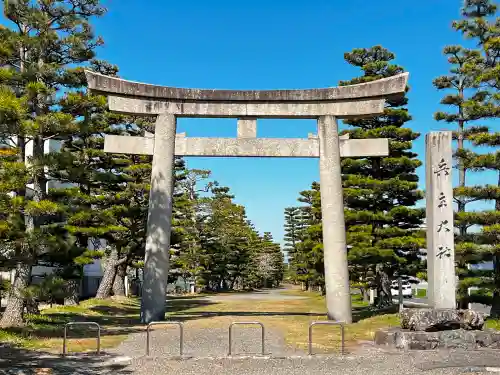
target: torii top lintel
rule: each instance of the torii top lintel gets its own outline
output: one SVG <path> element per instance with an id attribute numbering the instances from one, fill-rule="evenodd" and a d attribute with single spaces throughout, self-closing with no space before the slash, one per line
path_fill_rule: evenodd
<path id="1" fill-rule="evenodd" d="M 89 88 L 94 92 L 103 94 L 159 100 L 186 101 L 247 102 L 305 102 L 327 102 L 386 98 L 396 95 L 402 95 L 405 91 L 409 73 L 404 73 L 390 77 L 365 83 L 338 87 L 307 89 L 281 90 L 222 90 L 179 88 L 134 82 L 100 74 L 86 70 L 85 73 Z"/>

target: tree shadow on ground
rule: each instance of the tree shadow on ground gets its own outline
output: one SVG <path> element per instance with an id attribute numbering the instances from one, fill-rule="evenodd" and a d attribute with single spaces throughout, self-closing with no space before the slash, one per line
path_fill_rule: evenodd
<path id="1" fill-rule="evenodd" d="M 218 304 L 217 302 L 214 302 L 199 296 L 189 296 L 177 297 L 169 296 L 167 300 L 167 313 L 183 311 L 203 306 L 208 306 Z"/>
<path id="2" fill-rule="evenodd" d="M 31 373 L 35 374 L 43 371 L 40 369 L 49 369 L 49 371 L 44 372 L 53 375 L 64 375 L 77 373 L 81 375 L 96 375 L 101 374 L 105 371 L 112 371 L 116 375 L 132 374 L 132 371 L 127 369 L 127 364 L 112 363 L 106 364 L 106 359 L 110 359 L 110 356 L 84 355 L 80 356 L 64 357 L 54 355 L 49 353 L 19 348 L 6 344 L 0 344 L 0 372 L 26 374 Z"/>
<path id="3" fill-rule="evenodd" d="M 399 309 L 399 305 L 394 305 L 383 308 L 375 308 L 371 306 L 361 307 L 357 307 L 353 308 L 353 323 L 354 323 L 376 316 L 398 313 Z"/>
<path id="4" fill-rule="evenodd" d="M 326 312 L 280 311 L 201 311 L 197 310 L 193 311 L 189 311 L 190 309 L 206 305 L 217 305 L 219 303 L 201 299 L 200 297 L 180 297 L 176 298 L 171 298 L 168 305 L 168 318 L 183 321 L 215 317 L 234 316 L 250 317 L 269 316 L 306 316 L 322 318 L 327 316 Z M 397 313 L 399 306 L 395 305 L 384 308 L 378 309 L 370 306 L 353 308 L 353 321 L 354 323 L 376 316 Z"/>
<path id="5" fill-rule="evenodd" d="M 287 290 L 288 289 L 282 286 L 278 286 L 280 287 L 270 288 L 248 289 L 227 290 L 213 291 L 203 291 L 202 294 L 208 296 L 212 295 L 229 294 L 245 294 L 249 293 L 256 294 L 264 294 L 269 292 L 270 291 L 283 290 Z"/>
<path id="6" fill-rule="evenodd" d="M 90 307 L 84 311 L 76 311 L 66 310 L 30 316 L 26 325 L 22 327 L 11 327 L 0 330 L 2 332 L 29 340 L 62 339 L 64 334 L 64 328 L 67 323 L 78 322 L 78 323 L 91 322 L 99 324 L 101 331 L 101 338 L 104 339 L 108 336 L 115 336 L 126 335 L 139 332 L 144 332 L 147 327 L 140 322 L 139 309 L 139 304 L 131 304 L 124 306 L 109 306 L 105 304 Z M 171 300 L 177 300 L 175 304 L 168 303 L 167 307 L 167 311 L 182 311 L 201 306 L 206 306 L 214 303 L 207 300 L 203 300 L 198 297 L 188 298 L 184 297 L 179 299 L 173 298 Z M 97 333 L 96 327 L 90 326 L 77 325 L 68 328 L 67 333 L 68 339 L 92 339 L 96 337 Z"/>
<path id="7" fill-rule="evenodd" d="M 100 325 L 101 337 L 109 336 L 124 335 L 142 331 L 142 327 L 137 327 L 139 323 L 139 319 L 126 317 L 83 316 L 78 314 L 57 314 L 59 319 L 54 321 L 41 324 L 37 323 L 28 323 L 26 326 L 5 328 L 1 331 L 28 339 L 42 339 L 63 338 L 65 324 L 72 322 L 94 322 Z M 84 326 L 79 325 L 68 328 L 68 337 L 75 338 L 96 338 L 96 328 L 90 325 Z"/>

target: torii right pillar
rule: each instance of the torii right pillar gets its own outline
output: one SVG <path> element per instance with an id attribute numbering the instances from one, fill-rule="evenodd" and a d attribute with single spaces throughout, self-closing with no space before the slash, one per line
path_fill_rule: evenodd
<path id="1" fill-rule="evenodd" d="M 322 218 L 322 223 L 326 300 L 329 319 L 351 323 L 352 319 L 350 289 L 347 258 L 347 247 L 344 214 L 343 191 L 342 183 L 338 127 L 337 119 L 333 116 L 321 116 L 318 120 L 318 129 L 320 156 L 320 186 Z"/>

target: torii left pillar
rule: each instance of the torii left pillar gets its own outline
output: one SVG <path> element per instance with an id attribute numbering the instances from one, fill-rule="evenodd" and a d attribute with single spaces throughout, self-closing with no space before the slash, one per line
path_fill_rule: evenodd
<path id="1" fill-rule="evenodd" d="M 144 270 L 143 290 L 141 304 L 141 322 L 147 323 L 164 320 L 166 309 L 166 291 L 168 280 L 170 243 L 173 199 L 175 151 L 176 127 L 176 116 L 169 114 L 160 114 L 157 118 L 155 128 L 155 135 L 149 204 Z"/>

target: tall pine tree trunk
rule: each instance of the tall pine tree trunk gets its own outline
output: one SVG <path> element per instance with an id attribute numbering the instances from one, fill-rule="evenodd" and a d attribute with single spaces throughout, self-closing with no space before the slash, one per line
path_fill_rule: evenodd
<path id="1" fill-rule="evenodd" d="M 69 279 L 71 280 L 66 280 L 65 286 L 66 290 L 66 295 L 64 299 L 64 305 L 78 305 L 79 303 L 80 289 L 80 283 L 81 279 Z"/>
<path id="2" fill-rule="evenodd" d="M 104 269 L 104 273 L 95 298 L 102 299 L 111 297 L 114 280 L 116 276 L 117 269 L 116 264 L 118 260 L 118 253 L 117 249 L 113 247 L 111 251 L 110 255 L 106 261 Z"/>
<path id="3" fill-rule="evenodd" d="M 494 285 L 492 304 L 490 315 L 492 318 L 496 318 L 500 317 L 500 254 L 496 253 L 493 258 Z M 497 199 L 495 203 L 495 210 L 500 212 L 500 199 Z M 500 186 L 500 171 L 498 177 L 498 186 Z"/>
<path id="4" fill-rule="evenodd" d="M 31 280 L 31 264 L 28 264 L 19 262 L 16 266 L 14 278 L 10 289 L 8 295 L 7 305 L 0 321 L 0 327 L 19 326 L 23 324 L 24 298 L 23 291 L 29 284 Z M 26 163 L 26 140 L 23 134 L 17 134 L 17 148 L 19 149 L 18 158 L 18 162 L 22 163 Z M 25 69 L 25 63 L 27 56 L 27 51 L 24 45 L 21 45 L 19 52 L 19 70 L 22 74 Z M 18 196 L 24 198 L 26 197 L 26 188 L 24 187 L 14 193 Z M 27 26 L 20 22 L 19 26 L 23 34 L 27 31 Z M 29 217 L 25 215 L 25 223 L 28 225 Z M 25 231 L 33 230 L 26 225 Z M 28 249 L 21 249 L 22 251 Z"/>
<path id="5" fill-rule="evenodd" d="M 376 306 L 381 308 L 392 305 L 391 282 L 388 274 L 384 268 L 384 266 L 380 264 L 376 264 L 376 273 L 377 295 L 377 299 Z"/>
<path id="6" fill-rule="evenodd" d="M 23 325 L 24 298 L 23 293 L 25 288 L 29 285 L 31 277 L 31 266 L 24 263 L 18 263 L 15 270 L 14 279 L 8 294 L 8 303 L 0 321 L 0 326 L 2 328 L 19 326 Z"/>
<path id="7" fill-rule="evenodd" d="M 463 110 L 462 106 L 459 106 L 459 112 L 460 118 L 458 121 L 457 150 L 457 152 L 464 151 L 464 130 L 465 122 L 463 119 Z M 464 161 L 458 156 L 459 183 L 459 187 L 465 187 L 466 183 L 466 170 Z M 457 306 L 461 309 L 467 309 L 468 305 L 468 296 L 462 294 L 464 293 L 459 292 L 457 298 L 458 296 Z M 466 211 L 466 204 L 465 199 L 461 198 L 457 200 L 457 209 L 458 213 Z M 459 235 L 463 238 L 467 233 L 467 224 L 463 224 L 459 226 Z M 464 89 L 460 88 L 458 92 L 459 97 L 463 102 L 464 98 Z"/>
<path id="8" fill-rule="evenodd" d="M 124 263 L 116 267 L 116 275 L 114 281 L 112 291 L 113 289 L 113 294 L 116 296 L 120 296 L 125 297 L 126 295 L 125 280 L 127 265 L 128 264 Z"/>
<path id="9" fill-rule="evenodd" d="M 111 297 L 113 291 L 113 287 L 117 273 L 118 267 L 126 263 L 128 259 L 127 257 L 119 258 L 119 249 L 112 247 L 110 255 L 106 261 L 103 277 L 100 284 L 95 298 L 102 299 Z"/>

